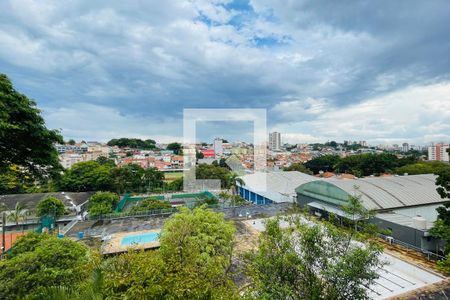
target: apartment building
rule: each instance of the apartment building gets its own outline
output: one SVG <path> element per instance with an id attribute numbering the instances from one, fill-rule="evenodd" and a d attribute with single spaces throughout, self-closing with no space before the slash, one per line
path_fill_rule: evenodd
<path id="1" fill-rule="evenodd" d="M 281 149 L 281 134 L 278 132 L 273 132 L 269 133 L 269 149 L 273 151 L 277 151 Z"/>
<path id="2" fill-rule="evenodd" d="M 428 160 L 433 161 L 438 161 L 449 162 L 450 160 L 448 151 L 449 147 L 449 144 L 439 143 L 438 144 L 432 145 L 428 147 Z"/>

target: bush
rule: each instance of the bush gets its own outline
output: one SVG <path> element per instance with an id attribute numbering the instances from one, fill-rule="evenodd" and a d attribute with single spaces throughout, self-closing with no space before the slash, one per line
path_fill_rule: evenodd
<path id="1" fill-rule="evenodd" d="M 0 299 L 22 299 L 28 296 L 34 296 L 43 291 L 46 287 L 63 285 L 68 286 L 77 286 L 90 276 L 94 266 L 95 260 L 88 249 L 83 245 L 66 238 L 60 239 L 49 235 L 33 233 L 29 233 L 18 240 L 11 254 L 5 259 L 0 262 L 0 280 L 2 288 L 0 290 Z"/>
<path id="2" fill-rule="evenodd" d="M 110 192 L 97 192 L 90 198 L 89 202 L 88 211 L 91 216 L 95 216 L 99 215 L 112 213 L 119 201 L 119 197 L 117 194 Z"/>
<path id="3" fill-rule="evenodd" d="M 53 197 L 49 197 L 40 201 L 37 206 L 37 216 L 54 215 L 57 219 L 57 217 L 62 216 L 65 212 L 65 207 L 62 201 L 57 198 Z"/>
<path id="4" fill-rule="evenodd" d="M 153 198 L 148 198 L 143 200 L 142 200 L 135 206 L 131 209 L 131 212 L 140 212 L 153 210 L 170 208 L 172 207 L 169 201 L 163 201 Z"/>

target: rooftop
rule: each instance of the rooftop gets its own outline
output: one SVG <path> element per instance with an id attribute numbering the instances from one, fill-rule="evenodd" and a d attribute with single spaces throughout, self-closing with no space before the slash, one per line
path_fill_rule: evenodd
<path id="1" fill-rule="evenodd" d="M 266 173 L 262 172 L 258 172 L 251 174 L 245 175 L 241 177 L 244 180 L 245 184 L 244 188 L 252 191 L 272 199 L 273 194 L 276 193 L 280 194 L 289 198 L 288 201 L 292 203 L 292 197 L 296 196 L 295 190 L 298 186 L 318 179 L 316 177 L 296 171 L 284 171 L 280 172 L 270 172 Z"/>
<path id="2" fill-rule="evenodd" d="M 36 207 L 39 201 L 50 196 L 55 197 L 61 200 L 67 207 L 71 207 L 72 203 L 77 206 L 87 201 L 94 192 L 54 192 L 50 193 L 40 193 L 18 194 L 0 195 L 0 204 L 4 204 L 8 210 L 14 210 L 16 203 L 19 202 L 26 204 L 28 208 L 32 209 Z"/>
<path id="3" fill-rule="evenodd" d="M 341 204 L 347 201 L 349 195 L 360 195 L 365 208 L 378 210 L 398 208 L 414 206 L 441 203 L 445 201 L 437 194 L 435 182 L 436 176 L 432 174 L 424 174 L 422 175 L 394 176 L 390 177 L 370 177 L 344 180 L 335 178 L 318 180 L 304 184 L 298 187 L 297 191 L 301 194 L 336 204 Z"/>

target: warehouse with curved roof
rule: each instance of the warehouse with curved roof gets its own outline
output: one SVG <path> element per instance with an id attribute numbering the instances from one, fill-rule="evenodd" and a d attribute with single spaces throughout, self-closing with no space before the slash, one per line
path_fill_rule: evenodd
<path id="1" fill-rule="evenodd" d="M 301 207 L 308 207 L 311 212 L 318 216 L 326 217 L 331 214 L 345 218 L 349 217 L 341 208 L 347 203 L 350 197 L 355 196 L 360 198 L 362 204 L 366 209 L 376 211 L 376 216 L 367 221 L 376 224 L 379 228 L 388 230 L 392 238 L 425 250 L 435 250 L 439 245 L 439 241 L 433 239 L 428 232 L 433 225 L 437 218 L 436 207 L 449 200 L 440 197 L 436 190 L 436 175 L 430 174 L 417 175 L 372 177 L 349 179 L 322 179 L 304 183 L 296 188 L 297 202 Z"/>
<path id="2" fill-rule="evenodd" d="M 398 176 L 382 177 L 370 177 L 354 179 L 329 179 L 312 181 L 299 186 L 296 191 L 299 196 L 298 201 L 302 199 L 312 198 L 337 205 L 342 205 L 347 201 L 349 196 L 360 196 L 363 204 L 368 209 L 381 210 L 406 207 L 444 202 L 437 192 L 435 182 L 436 176 L 432 174 L 425 174 L 421 175 Z"/>

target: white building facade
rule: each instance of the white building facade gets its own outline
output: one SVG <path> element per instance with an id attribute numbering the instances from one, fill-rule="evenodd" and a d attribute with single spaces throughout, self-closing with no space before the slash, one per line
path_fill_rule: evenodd
<path id="1" fill-rule="evenodd" d="M 281 149 L 281 134 L 278 132 L 273 132 L 269 133 L 269 150 L 276 151 L 277 151 Z"/>
<path id="2" fill-rule="evenodd" d="M 222 157 L 223 153 L 223 140 L 219 138 L 216 138 L 214 141 L 213 145 L 215 157 L 217 159 Z"/>
<path id="3" fill-rule="evenodd" d="M 438 144 L 432 145 L 428 147 L 428 160 L 433 161 L 439 161 L 448 162 L 450 161 L 449 152 L 448 154 L 449 144 L 446 144 L 440 143 Z"/>

